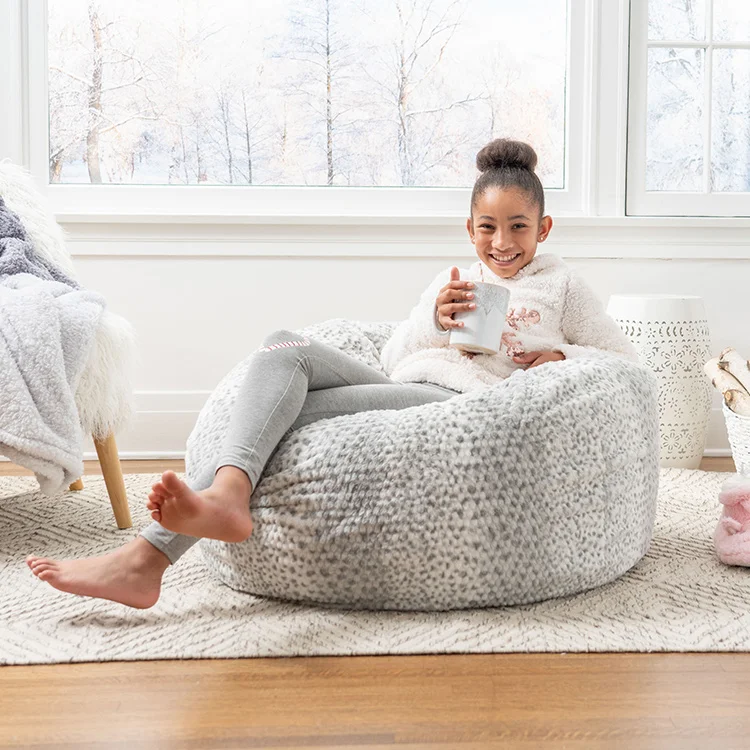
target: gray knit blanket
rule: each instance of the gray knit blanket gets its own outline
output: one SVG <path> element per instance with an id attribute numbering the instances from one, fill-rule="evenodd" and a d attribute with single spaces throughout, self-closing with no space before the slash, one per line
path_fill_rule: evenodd
<path id="1" fill-rule="evenodd" d="M 101 295 L 85 290 L 35 251 L 19 219 L 0 198 L 0 454 L 35 472 L 43 493 L 52 495 L 80 477 L 83 470 L 82 453 L 83 437 L 74 396 L 91 349 L 105 304 Z"/>
<path id="2" fill-rule="evenodd" d="M 235 545 L 204 539 L 201 543 L 209 571 L 228 586 L 260 596 L 356 609 L 436 610 L 504 606 L 569 595 L 610 582 L 635 565 L 648 549 L 654 524 L 659 476 L 659 438 L 656 378 L 646 367 L 615 356 L 583 357 L 520 371 L 485 389 L 402 410 L 376 410 L 321 420 L 286 435 L 266 466 L 250 502 L 254 528 L 249 540 Z M 249 357 L 224 378 L 203 408 L 188 442 L 186 469 L 190 485 L 200 489 L 211 483 L 236 396 L 249 364 Z M 395 325 L 337 319 L 303 329 L 299 333 L 335 346 L 382 371 L 379 356 Z"/>
<path id="3" fill-rule="evenodd" d="M 77 290 L 79 285 L 47 259 L 36 252 L 18 216 L 8 208 L 3 198 L 0 196 L 0 277 L 24 273 L 30 274 L 41 279 L 57 281 Z"/>

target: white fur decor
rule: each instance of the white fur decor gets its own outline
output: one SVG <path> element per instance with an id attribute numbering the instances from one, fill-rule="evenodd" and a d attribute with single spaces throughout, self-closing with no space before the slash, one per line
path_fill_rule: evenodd
<path id="1" fill-rule="evenodd" d="M 37 253 L 54 263 L 74 279 L 78 280 L 72 261 L 65 247 L 65 240 L 62 228 L 53 220 L 47 200 L 39 191 L 29 173 L 19 166 L 5 160 L 0 162 L 0 194 L 4 198 L 9 209 L 18 215 L 22 222 L 25 230 Z"/>
<path id="2" fill-rule="evenodd" d="M 83 372 L 76 394 L 76 402 L 84 432 L 101 439 L 118 432 L 126 425 L 133 413 L 131 378 L 136 356 L 135 332 L 128 321 L 106 309 L 100 323 L 91 355 Z M 6 160 L 0 162 L 0 192 L 8 207 L 19 216 L 36 252 L 57 265 L 74 279 L 78 281 L 72 261 L 66 247 L 64 233 L 51 214 L 46 200 L 36 186 L 30 174 L 21 167 Z"/>

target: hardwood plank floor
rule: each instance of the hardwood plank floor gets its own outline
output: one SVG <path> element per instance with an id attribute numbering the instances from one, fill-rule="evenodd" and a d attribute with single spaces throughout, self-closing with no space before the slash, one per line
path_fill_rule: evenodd
<path id="1" fill-rule="evenodd" d="M 399 745 L 408 748 L 612 748 L 641 750 L 675 748 L 714 749 L 747 748 L 750 725 L 747 707 L 750 696 L 750 655 L 645 654 L 587 655 L 508 654 L 377 657 L 321 657 L 215 661 L 116 663 L 10 667 L 0 670 L 0 734 L 8 747 L 43 748 L 307 748 L 312 747 L 365 748 L 371 750 Z"/>
<path id="2" fill-rule="evenodd" d="M 151 748 L 189 750 L 216 748 L 355 748 L 372 750 L 398 745 L 414 750 L 433 748 L 569 748 L 637 750 L 750 748 L 750 654 L 487 654 L 126 662 L 0 668 L 0 747 L 88 749 Z M 182 469 L 181 461 L 126 461 L 123 469 L 130 473 Z M 706 470 L 734 471 L 731 459 L 709 458 L 700 467 Z M 0 475 L 29 473 L 0 462 Z M 98 463 L 88 461 L 85 473 L 98 473 Z"/>

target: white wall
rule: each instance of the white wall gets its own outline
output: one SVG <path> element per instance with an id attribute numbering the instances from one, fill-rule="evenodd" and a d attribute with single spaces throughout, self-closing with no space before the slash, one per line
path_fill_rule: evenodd
<path id="1" fill-rule="evenodd" d="M 335 317 L 359 320 L 397 320 L 406 317 L 422 291 L 438 271 L 453 264 L 466 268 L 475 258 L 461 220 L 441 226 L 303 226 L 176 225 L 166 230 L 162 225 L 64 222 L 72 254 L 83 284 L 104 294 L 111 309 L 130 320 L 139 335 L 141 359 L 135 381 L 137 416 L 130 428 L 119 436 L 119 446 L 124 457 L 182 456 L 186 439 L 206 398 L 226 372 L 260 344 L 265 334 L 279 327 L 294 329 Z M 663 292 L 701 295 L 705 301 L 715 354 L 729 344 L 750 355 L 750 334 L 747 315 L 750 284 L 750 240 L 744 228 L 716 230 L 704 222 L 692 228 L 688 219 L 673 227 L 629 220 L 599 220 L 595 223 L 582 220 L 559 220 L 543 250 L 560 254 L 591 284 L 605 303 L 611 293 Z M 717 394 L 707 444 L 708 454 L 727 453 L 728 446 Z"/>

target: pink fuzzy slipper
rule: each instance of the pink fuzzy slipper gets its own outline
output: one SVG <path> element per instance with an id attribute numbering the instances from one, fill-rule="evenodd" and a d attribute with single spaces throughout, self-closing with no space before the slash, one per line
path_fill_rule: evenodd
<path id="1" fill-rule="evenodd" d="M 723 506 L 723 514 L 719 521 L 713 536 L 715 546 L 719 559 L 725 564 L 737 566 L 750 566 L 750 477 L 738 475 L 726 481 L 722 487 L 719 499 Z"/>

